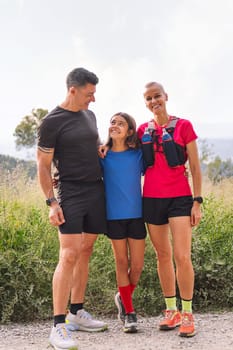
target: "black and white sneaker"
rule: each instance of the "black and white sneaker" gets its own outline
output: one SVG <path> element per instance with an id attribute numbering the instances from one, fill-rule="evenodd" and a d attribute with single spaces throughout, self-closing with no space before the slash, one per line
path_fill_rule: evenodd
<path id="1" fill-rule="evenodd" d="M 115 296 L 115 303 L 118 309 L 118 317 L 119 321 L 121 321 L 124 325 L 125 321 L 125 315 L 126 317 L 125 309 L 120 296 L 120 295 L 119 291 Z"/>
<path id="2" fill-rule="evenodd" d="M 125 315 L 124 332 L 127 333 L 136 333 L 137 331 L 137 318 L 135 313 L 133 312 L 131 313 L 129 313 Z"/>

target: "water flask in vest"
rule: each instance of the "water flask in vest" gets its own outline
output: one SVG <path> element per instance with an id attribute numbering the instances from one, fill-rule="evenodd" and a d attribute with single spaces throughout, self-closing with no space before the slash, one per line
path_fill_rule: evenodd
<path id="1" fill-rule="evenodd" d="M 179 165 L 180 164 L 177 153 L 176 147 L 171 135 L 167 132 L 166 128 L 163 128 L 162 142 L 163 148 L 163 149 L 167 162 L 170 167 L 175 167 Z"/>
<path id="2" fill-rule="evenodd" d="M 141 140 L 142 144 L 142 149 L 144 161 L 146 166 L 149 167 L 153 166 L 154 162 L 154 149 L 152 137 L 150 132 L 148 128 L 146 128 L 143 135 Z"/>

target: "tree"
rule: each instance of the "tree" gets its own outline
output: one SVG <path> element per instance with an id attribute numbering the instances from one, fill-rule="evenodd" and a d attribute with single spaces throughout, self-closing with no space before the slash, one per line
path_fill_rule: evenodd
<path id="1" fill-rule="evenodd" d="M 208 163 L 213 156 L 212 147 L 212 145 L 209 145 L 206 139 L 199 139 L 198 141 L 199 153 L 199 157 L 201 164 Z"/>
<path id="2" fill-rule="evenodd" d="M 208 164 L 207 170 L 208 176 L 213 183 L 215 184 L 219 182 L 224 178 L 228 178 L 233 177 L 233 163 L 231 159 L 228 159 L 224 161 L 223 162 L 219 156 L 217 156 L 213 161 Z"/>
<path id="3" fill-rule="evenodd" d="M 16 147 L 19 151 L 22 148 L 29 148 L 33 147 L 36 143 L 37 135 L 37 129 L 40 121 L 48 112 L 48 110 L 39 108 L 37 109 L 32 109 L 31 114 L 24 116 L 22 120 L 17 126 L 13 135 L 16 139 Z"/>

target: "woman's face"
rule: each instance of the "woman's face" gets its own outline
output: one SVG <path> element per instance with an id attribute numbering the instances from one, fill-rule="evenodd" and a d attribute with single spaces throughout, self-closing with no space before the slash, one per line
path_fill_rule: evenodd
<path id="1" fill-rule="evenodd" d="M 113 140 L 116 139 L 123 139 L 125 140 L 129 135 L 129 129 L 127 121 L 124 118 L 124 117 L 117 115 L 116 115 L 111 118 L 110 123 L 109 131 L 109 135 Z"/>
<path id="2" fill-rule="evenodd" d="M 164 113 L 166 110 L 166 102 L 168 98 L 166 94 L 161 86 L 156 84 L 154 84 L 144 90 L 146 91 L 144 93 L 144 98 L 146 106 L 152 113 L 156 115 L 157 114 Z"/>

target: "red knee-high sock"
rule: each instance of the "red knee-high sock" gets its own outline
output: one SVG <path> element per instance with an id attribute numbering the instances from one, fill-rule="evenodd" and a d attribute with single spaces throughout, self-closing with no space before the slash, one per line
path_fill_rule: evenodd
<path id="1" fill-rule="evenodd" d="M 132 296 L 133 294 L 133 293 L 136 287 L 136 285 L 130 284 L 131 294 Z"/>
<path id="2" fill-rule="evenodd" d="M 126 285 L 128 286 L 118 287 L 118 291 L 119 290 L 122 302 L 125 308 L 125 312 L 128 313 L 134 312 L 134 309 L 132 301 L 131 289 L 130 285 Z"/>

